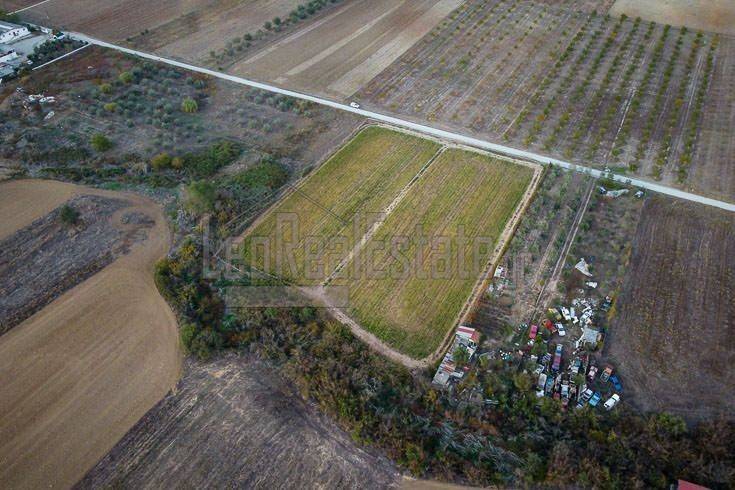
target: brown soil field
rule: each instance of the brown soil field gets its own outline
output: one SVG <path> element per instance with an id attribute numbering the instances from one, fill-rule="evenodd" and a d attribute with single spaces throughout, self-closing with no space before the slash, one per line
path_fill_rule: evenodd
<path id="1" fill-rule="evenodd" d="M 121 199 L 109 199 L 98 196 L 80 195 L 65 204 L 78 212 L 76 224 L 66 224 L 61 220 L 61 206 L 0 242 L 0 335 L 38 311 L 60 294 L 98 272 L 108 265 L 117 257 L 128 252 L 133 242 L 146 239 L 146 227 L 152 226 L 152 221 L 129 227 L 125 234 L 121 228 L 113 226 L 113 214 L 122 212 L 122 219 L 129 223 L 132 216 L 124 210 L 130 203 Z"/>
<path id="2" fill-rule="evenodd" d="M 143 0 L 127 0 L 123 2 L 112 0 L 52 0 L 22 13 L 23 19 L 43 25 L 51 25 L 62 29 L 78 31 L 110 41 L 119 41 L 138 34 L 147 29 L 154 29 L 177 17 L 189 14 L 216 2 L 205 0 L 165 0 L 154 2 Z"/>
<path id="3" fill-rule="evenodd" d="M 31 192 L 29 192 L 27 182 L 21 181 L 11 181 L 0 184 L 3 192 L 0 196 L 0 209 L 2 209 L 3 218 L 0 222 L 0 241 L 19 230 L 29 225 L 36 220 L 46 215 L 76 194 L 74 186 L 64 185 L 51 181 L 35 181 Z"/>
<path id="4" fill-rule="evenodd" d="M 461 0 L 373 0 L 347 2 L 335 11 L 307 22 L 295 32 L 275 42 L 244 60 L 233 65 L 229 71 L 235 74 L 271 81 L 290 88 L 306 90 L 340 98 L 347 97 L 356 91 L 399 57 L 461 3 Z"/>
<path id="5" fill-rule="evenodd" d="M 730 417 L 735 406 L 735 340 L 735 216 L 726 212 L 691 203 L 655 197 L 645 203 L 634 241 L 630 262 L 607 343 L 610 357 L 618 367 L 626 390 L 625 397 L 644 410 L 666 411 L 679 414 L 690 420 L 704 419 L 719 415 Z"/>
<path id="6" fill-rule="evenodd" d="M 624 14 L 634 18 L 639 16 L 645 20 L 651 20 L 659 23 L 677 26 L 686 26 L 690 28 L 707 31 L 717 32 L 730 35 L 735 35 L 735 3 L 730 0 L 617 0 L 609 12 L 617 16 Z"/>
<path id="7" fill-rule="evenodd" d="M 0 10 L 7 12 L 12 12 L 16 10 L 28 7 L 35 4 L 41 0 L 0 0 Z"/>
<path id="8" fill-rule="evenodd" d="M 229 354 L 209 363 L 187 360 L 183 377 L 176 390 L 161 401 L 89 472 L 75 488 L 385 488 L 397 486 L 400 477 L 396 469 L 386 458 L 357 447 L 348 434 L 341 430 L 315 407 L 304 402 L 293 387 L 278 375 L 277 370 L 263 361 Z"/>
<path id="9" fill-rule="evenodd" d="M 592 14 L 588 2 L 573 2 L 566 5 L 530 0 L 467 1 L 353 97 L 368 106 L 373 104 L 391 113 L 411 116 L 451 130 L 468 132 L 477 136 L 586 165 L 607 166 L 617 172 L 634 174 L 684 188 L 694 187 L 715 197 L 735 199 L 735 186 L 710 188 L 709 179 L 722 177 L 729 182 L 733 173 L 727 145 L 719 142 L 721 149 L 704 156 L 699 148 L 707 144 L 702 129 L 720 127 L 725 135 L 732 133 L 730 105 L 723 99 L 730 90 L 729 39 L 717 40 L 714 35 L 668 28 L 662 25 Z M 700 104 L 719 106 L 719 111 L 707 112 Z M 607 4 L 601 1 L 597 6 L 603 12 Z"/>
<path id="10" fill-rule="evenodd" d="M 9 488 L 69 487 L 77 481 L 157 402 L 175 385 L 180 373 L 181 358 L 175 316 L 156 290 L 152 275 L 154 262 L 168 252 L 170 235 L 161 209 L 150 200 L 133 194 L 102 191 L 67 184 L 33 181 L 14 181 L 0 186 L 14 186 L 16 195 L 23 189 L 37 201 L 46 201 L 46 209 L 56 206 L 66 197 L 82 194 L 124 199 L 132 204 L 124 210 L 148 216 L 156 222 L 145 240 L 98 273 L 64 293 L 44 308 L 0 338 L 0 377 L 4 381 L 0 395 L 0 481 Z M 120 212 L 112 216 L 114 227 L 129 228 Z M 5 204 L 7 194 L 3 190 L 1 206 Z M 21 227 L 27 219 L 15 225 Z"/>
<path id="11" fill-rule="evenodd" d="M 138 49 L 156 51 L 164 55 L 196 62 L 204 62 L 210 52 L 223 50 L 229 41 L 246 33 L 254 33 L 263 27 L 264 23 L 276 17 L 284 18 L 295 8 L 302 3 L 302 0 L 240 0 L 210 1 L 202 2 L 202 7 L 185 15 L 173 16 L 171 20 L 143 35 L 139 35 L 131 40 Z"/>

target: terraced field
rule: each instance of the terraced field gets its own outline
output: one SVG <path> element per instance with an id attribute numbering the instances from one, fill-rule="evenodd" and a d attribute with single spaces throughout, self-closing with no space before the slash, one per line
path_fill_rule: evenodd
<path id="1" fill-rule="evenodd" d="M 246 232 L 242 248 L 247 263 L 259 269 L 302 284 L 319 284 L 349 253 L 359 238 L 439 149 L 439 143 L 377 127 L 368 127 L 361 132 L 300 185 L 292 189 L 290 194 Z"/>
<path id="2" fill-rule="evenodd" d="M 449 149 L 441 154 L 384 223 L 335 283 L 348 284 L 350 291 L 350 313 L 365 328 L 396 349 L 416 358 L 424 358 L 436 349 L 457 320 L 505 227 L 521 200 L 533 176 L 531 168 L 463 150 Z"/>

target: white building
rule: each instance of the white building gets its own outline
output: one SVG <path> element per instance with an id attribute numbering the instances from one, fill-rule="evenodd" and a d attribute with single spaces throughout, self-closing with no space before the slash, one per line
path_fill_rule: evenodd
<path id="1" fill-rule="evenodd" d="M 11 50 L 11 51 L 6 52 L 0 51 L 0 63 L 7 63 L 11 61 L 15 60 L 19 58 L 19 56 L 16 52 Z"/>
<path id="2" fill-rule="evenodd" d="M 0 44 L 10 44 L 30 35 L 30 31 L 27 27 L 14 24 L 6 23 L 0 23 Z"/>

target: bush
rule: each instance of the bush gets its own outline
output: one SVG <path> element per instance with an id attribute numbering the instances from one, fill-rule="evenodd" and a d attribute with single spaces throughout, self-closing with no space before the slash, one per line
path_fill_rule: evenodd
<path id="1" fill-rule="evenodd" d="M 103 104 L 105 105 L 103 107 L 105 111 L 112 112 L 116 112 L 117 108 L 118 108 L 118 104 L 114 102 L 110 102 L 112 103 Z"/>
<path id="2" fill-rule="evenodd" d="M 181 104 L 181 110 L 186 113 L 194 113 L 198 111 L 198 105 L 196 101 L 190 97 L 186 97 Z"/>
<path id="3" fill-rule="evenodd" d="M 100 133 L 95 133 L 91 138 L 90 143 L 93 149 L 98 152 L 104 152 L 112 148 L 113 144 L 105 135 Z"/>
<path id="4" fill-rule="evenodd" d="M 123 71 L 118 77 L 119 81 L 125 84 L 128 84 L 133 82 L 134 79 L 133 74 L 127 71 Z"/>
<path id="5" fill-rule="evenodd" d="M 185 206 L 189 211 L 199 215 L 213 211 L 216 195 L 216 188 L 212 183 L 205 181 L 197 181 L 186 187 L 186 193 Z"/>
<path id="6" fill-rule="evenodd" d="M 112 91 L 112 85 L 108 83 L 102 83 L 99 88 L 102 93 L 106 94 L 110 94 Z"/>
<path id="7" fill-rule="evenodd" d="M 162 152 L 155 156 L 151 160 L 151 165 L 154 170 L 162 170 L 171 166 L 173 158 L 166 152 Z"/>
<path id="8" fill-rule="evenodd" d="M 63 224 L 68 226 L 72 226 L 78 223 L 79 219 L 80 213 L 72 207 L 68 205 L 64 205 L 61 209 L 60 214 L 60 219 Z"/>

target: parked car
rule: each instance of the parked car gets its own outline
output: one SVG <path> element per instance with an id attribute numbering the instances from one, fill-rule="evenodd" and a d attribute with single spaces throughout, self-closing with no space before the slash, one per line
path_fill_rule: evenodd
<path id="1" fill-rule="evenodd" d="M 557 344 L 553 362 L 552 366 L 552 370 L 557 371 L 559 370 L 561 366 L 563 346 L 561 344 Z"/>
<path id="2" fill-rule="evenodd" d="M 552 393 L 554 385 L 554 381 L 553 377 L 549 376 L 546 381 L 545 390 L 545 391 L 547 395 Z"/>
<path id="3" fill-rule="evenodd" d="M 612 374 L 613 370 L 612 366 L 608 365 L 608 367 L 607 365 L 602 373 L 600 378 L 602 382 L 607 382 Z"/>
<path id="4" fill-rule="evenodd" d="M 538 379 L 537 386 L 539 390 L 543 390 L 545 387 L 547 379 L 547 375 L 545 373 L 541 373 Z"/>
<path id="5" fill-rule="evenodd" d="M 558 331 L 559 336 L 563 337 L 566 336 L 566 332 L 564 327 L 563 324 L 559 323 L 557 323 L 556 326 L 556 328 Z"/>
<path id="6" fill-rule="evenodd" d="M 590 400 L 593 395 L 593 391 L 590 389 L 585 389 L 581 394 L 579 397 L 578 401 L 577 408 L 581 408 Z"/>
<path id="7" fill-rule="evenodd" d="M 591 366 L 590 367 L 588 375 L 588 376 L 590 380 L 594 380 L 597 374 L 598 370 L 597 366 L 593 366 L 595 365 Z"/>
<path id="8" fill-rule="evenodd" d="M 529 338 L 533 341 L 536 337 L 538 333 L 538 326 L 534 324 L 535 325 L 532 325 L 530 330 L 529 333 Z"/>
<path id="9" fill-rule="evenodd" d="M 549 319 L 545 319 L 544 321 L 543 319 L 543 324 L 546 329 L 550 331 L 551 335 L 552 334 L 556 333 L 556 329 L 554 325 Z"/>
<path id="10" fill-rule="evenodd" d="M 614 375 L 609 377 L 610 381 L 613 385 L 616 391 L 621 392 L 623 391 L 623 388 L 618 376 Z"/>
<path id="11" fill-rule="evenodd" d="M 578 374 L 582 365 L 582 363 L 581 359 L 577 358 L 575 358 L 571 366 L 571 372 L 574 374 Z"/>
<path id="12" fill-rule="evenodd" d="M 590 406 L 595 407 L 598 405 L 601 399 L 601 395 L 599 392 L 595 392 L 589 401 Z"/>
<path id="13" fill-rule="evenodd" d="M 620 400 L 620 396 L 616 393 L 611 396 L 604 404 L 604 408 L 609 411 L 610 410 L 611 410 L 618 404 Z"/>

